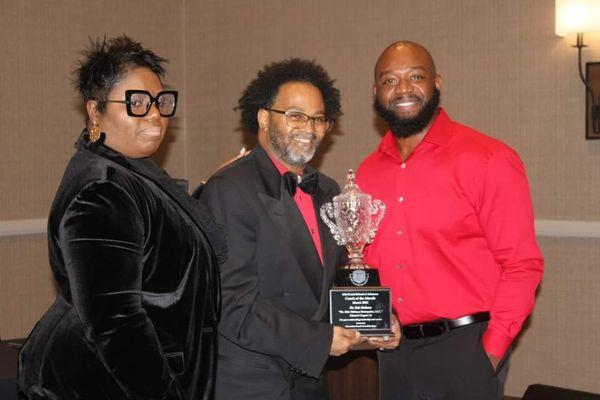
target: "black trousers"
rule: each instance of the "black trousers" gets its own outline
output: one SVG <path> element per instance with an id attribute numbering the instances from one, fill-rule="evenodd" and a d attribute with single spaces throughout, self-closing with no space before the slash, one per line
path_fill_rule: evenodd
<path id="1" fill-rule="evenodd" d="M 482 346 L 482 336 L 488 323 L 477 323 L 457 329 L 436 337 L 410 340 L 403 338 L 399 347 L 394 352 L 378 352 L 380 388 L 380 400 L 501 400 L 503 396 L 503 387 L 506 374 L 508 356 L 504 357 L 495 372 Z"/>

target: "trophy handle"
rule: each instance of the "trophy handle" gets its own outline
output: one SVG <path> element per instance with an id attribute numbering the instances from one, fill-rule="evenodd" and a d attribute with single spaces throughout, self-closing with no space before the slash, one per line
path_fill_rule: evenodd
<path id="1" fill-rule="evenodd" d="M 339 229 L 332 221 L 334 217 L 334 208 L 332 202 L 327 202 L 329 203 L 324 203 L 320 209 L 320 215 L 322 219 L 326 224 L 329 228 L 331 233 L 336 241 L 338 245 L 345 245 L 344 241 L 341 236 Z"/>
<path id="2" fill-rule="evenodd" d="M 371 204 L 372 206 L 371 215 L 372 213 L 372 221 L 371 228 L 369 231 L 368 236 L 367 243 L 371 243 L 374 239 L 376 233 L 384 215 L 386 207 L 384 203 L 380 200 L 373 200 Z"/>

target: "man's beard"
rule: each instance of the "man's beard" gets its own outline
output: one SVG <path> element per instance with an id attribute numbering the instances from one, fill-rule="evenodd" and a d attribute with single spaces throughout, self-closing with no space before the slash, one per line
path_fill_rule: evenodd
<path id="1" fill-rule="evenodd" d="M 321 142 L 314 133 L 303 132 L 283 134 L 274 129 L 269 130 L 268 140 L 272 148 L 282 161 L 286 162 L 287 164 L 303 168 L 314 156 Z M 313 145 L 311 149 L 307 151 L 296 147 L 293 138 L 299 136 L 313 141 Z"/>
<path id="2" fill-rule="evenodd" d="M 394 135 L 398 138 L 406 138 L 421 132 L 426 128 L 433 118 L 440 103 L 440 91 L 435 87 L 432 96 L 423 106 L 416 116 L 404 118 L 399 117 L 392 111 L 382 105 L 377 97 L 375 98 L 374 107 L 379 116 L 387 122 Z"/>

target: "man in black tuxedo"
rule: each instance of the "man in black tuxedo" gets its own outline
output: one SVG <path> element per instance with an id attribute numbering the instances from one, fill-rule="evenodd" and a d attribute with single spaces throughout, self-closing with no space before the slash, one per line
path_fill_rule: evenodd
<path id="1" fill-rule="evenodd" d="M 324 367 L 329 355 L 340 355 L 366 340 L 358 332 L 327 324 L 328 291 L 333 279 L 335 267 L 343 263 L 344 251 L 335 242 L 319 215 L 320 206 L 339 193 L 339 187 L 334 181 L 308 165 L 323 138 L 333 124 L 333 118 L 340 114 L 340 94 L 323 68 L 310 61 L 290 59 L 266 66 L 248 86 L 239 101 L 244 129 L 258 134 L 258 144 L 251 154 L 237 160 L 219 172 L 208 181 L 201 194 L 201 200 L 210 206 L 218 222 L 225 227 L 228 237 L 229 257 L 221 268 L 222 304 L 216 389 L 216 400 L 255 399 L 324 399 L 328 398 Z"/>

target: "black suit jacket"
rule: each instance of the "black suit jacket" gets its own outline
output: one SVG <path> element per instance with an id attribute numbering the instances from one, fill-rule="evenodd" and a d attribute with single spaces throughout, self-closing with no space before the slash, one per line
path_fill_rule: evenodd
<path id="1" fill-rule="evenodd" d="M 222 317 L 219 327 L 219 355 L 216 392 L 216 399 L 272 399 L 327 398 L 327 390 L 322 375 L 329 353 L 332 339 L 332 326 L 326 322 L 328 307 L 328 290 L 333 279 L 335 267 L 342 263 L 343 253 L 317 213 L 321 206 L 339 192 L 339 186 L 332 180 L 319 172 L 318 190 L 314 197 L 324 261 L 322 265 L 301 213 L 283 184 L 280 174 L 263 149 L 258 145 L 250 155 L 237 161 L 218 173 L 207 182 L 200 197 L 211 209 L 217 221 L 224 226 L 228 236 L 229 258 L 221 267 L 222 296 Z"/>
<path id="2" fill-rule="evenodd" d="M 219 307 L 218 269 L 215 254 L 225 258 L 225 236 L 200 204 L 195 204 L 181 187 L 149 159 L 129 159 L 98 142 L 90 144 L 85 133 L 76 144 L 77 151 L 68 165 L 52 206 L 48 223 L 48 239 L 50 262 L 59 292 L 56 300 L 33 330 L 21 351 L 18 374 L 20 398 L 33 399 L 212 399 L 217 336 L 216 330 Z"/>

